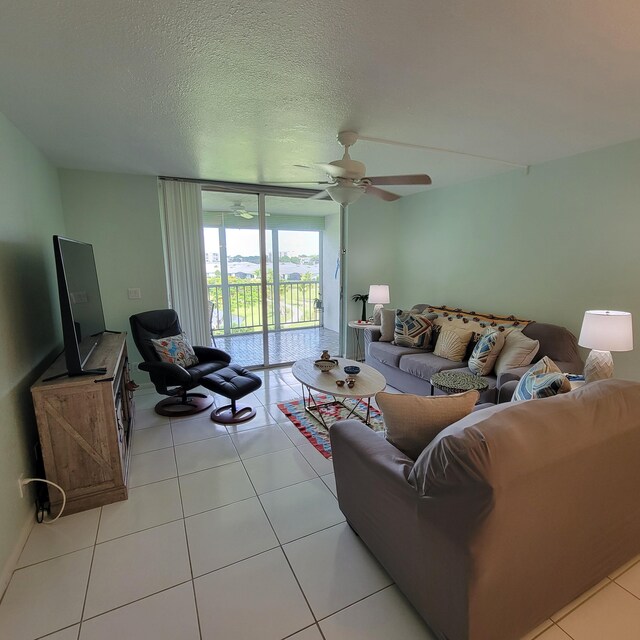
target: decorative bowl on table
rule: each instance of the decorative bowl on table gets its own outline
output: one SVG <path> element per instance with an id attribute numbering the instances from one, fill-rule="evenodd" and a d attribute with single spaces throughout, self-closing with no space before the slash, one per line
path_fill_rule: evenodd
<path id="1" fill-rule="evenodd" d="M 360 371 L 361 370 L 359 366 L 352 365 L 348 365 L 343 368 L 344 372 L 349 376 L 353 376 L 357 375 Z"/>
<path id="2" fill-rule="evenodd" d="M 324 359 L 319 359 L 315 361 L 314 365 L 323 372 L 327 372 L 338 366 L 337 361 L 332 359 L 328 360 Z"/>

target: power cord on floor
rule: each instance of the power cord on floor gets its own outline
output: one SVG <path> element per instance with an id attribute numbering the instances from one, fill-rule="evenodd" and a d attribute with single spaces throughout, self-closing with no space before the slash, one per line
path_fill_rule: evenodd
<path id="1" fill-rule="evenodd" d="M 60 491 L 62 495 L 62 505 L 60 510 L 56 517 L 50 520 L 46 520 L 38 521 L 46 524 L 51 524 L 57 521 L 61 516 L 63 512 L 66 505 L 66 494 L 64 490 L 57 484 L 51 481 L 45 479 L 39 478 L 23 478 L 20 482 L 21 486 L 23 487 L 33 482 L 41 482 L 45 483 L 54 487 Z"/>

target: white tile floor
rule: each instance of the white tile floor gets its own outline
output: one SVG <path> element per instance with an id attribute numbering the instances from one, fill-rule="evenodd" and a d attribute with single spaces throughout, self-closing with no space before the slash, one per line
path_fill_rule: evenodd
<path id="1" fill-rule="evenodd" d="M 321 456 L 278 411 L 274 403 L 299 394 L 288 369 L 263 373 L 266 390 L 249 398 L 259 410 L 257 418 L 242 426 L 225 428 L 210 421 L 207 415 L 171 420 L 152 412 L 158 398 L 153 392 L 138 393 L 129 500 L 63 518 L 53 526 L 35 525 L 0 606 L 0 638 L 10 640 L 104 640 L 116 638 L 131 640 L 352 640 L 434 640 L 434 636 L 348 526 L 337 505 L 332 463 Z M 640 562 L 638 557 L 528 634 L 525 640 L 638 640 L 640 636 Z"/>

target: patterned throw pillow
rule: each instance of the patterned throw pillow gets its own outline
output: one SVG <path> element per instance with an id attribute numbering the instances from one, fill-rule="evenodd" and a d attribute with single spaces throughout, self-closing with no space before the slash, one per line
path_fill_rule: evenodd
<path id="1" fill-rule="evenodd" d="M 515 390 L 512 398 L 512 402 L 528 400 L 547 397 L 561 393 L 565 393 L 571 390 L 571 383 L 551 359 L 546 356 L 538 362 L 534 364 L 520 380 Z"/>
<path id="2" fill-rule="evenodd" d="M 404 311 L 399 309 L 396 313 L 394 336 L 394 344 L 399 346 L 423 349 L 428 349 L 431 334 L 432 326 L 431 320 L 425 315 Z"/>
<path id="3" fill-rule="evenodd" d="M 197 364 L 199 362 L 191 345 L 186 335 L 183 331 L 181 334 L 157 339 L 152 339 L 151 341 L 158 355 L 162 361 L 177 364 L 184 367 L 188 367 Z"/>
<path id="4" fill-rule="evenodd" d="M 449 327 L 443 326 L 440 331 L 434 350 L 435 355 L 452 361 L 459 362 L 463 360 L 466 353 L 467 346 L 472 336 L 473 331 L 453 326 Z"/>
<path id="5" fill-rule="evenodd" d="M 472 373 L 482 376 L 489 375 L 493 369 L 496 360 L 505 343 L 505 333 L 492 328 L 485 331 L 476 344 L 470 357 L 468 366 Z"/>

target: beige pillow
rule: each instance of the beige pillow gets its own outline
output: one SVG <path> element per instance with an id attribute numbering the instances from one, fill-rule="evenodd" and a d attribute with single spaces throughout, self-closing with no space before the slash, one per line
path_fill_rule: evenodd
<path id="1" fill-rule="evenodd" d="M 383 308 L 381 311 L 381 335 L 379 339 L 380 342 L 389 342 L 393 341 L 394 337 L 395 324 L 396 310 Z"/>
<path id="2" fill-rule="evenodd" d="M 472 390 L 459 394 L 436 396 L 420 396 L 408 394 L 394 394 L 383 392 L 376 394 L 375 398 L 384 418 L 387 440 L 406 455 L 415 460 L 440 431 L 469 414 L 479 399 L 478 391 Z"/>
<path id="3" fill-rule="evenodd" d="M 439 333 L 437 341 L 434 350 L 435 355 L 452 361 L 459 362 L 464 359 L 466 352 L 467 346 L 473 334 L 473 331 L 454 326 L 450 327 L 443 326 Z"/>
<path id="4" fill-rule="evenodd" d="M 509 369 L 525 366 L 530 364 L 537 353 L 540 346 L 539 341 L 531 339 L 524 335 L 521 330 L 513 330 L 506 337 L 504 345 L 495 363 L 495 373 L 498 375 Z"/>

